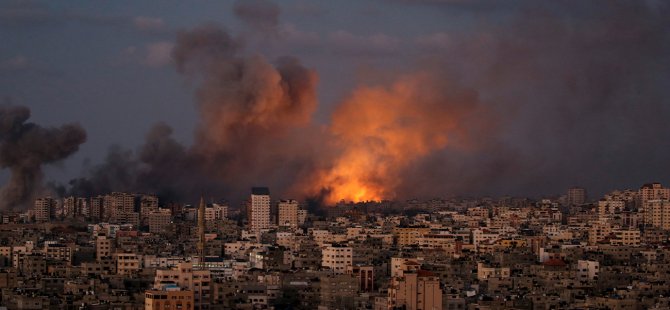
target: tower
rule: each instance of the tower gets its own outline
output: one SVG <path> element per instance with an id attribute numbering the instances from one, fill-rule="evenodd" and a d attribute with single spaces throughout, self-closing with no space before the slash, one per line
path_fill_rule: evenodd
<path id="1" fill-rule="evenodd" d="M 198 215 L 197 219 L 198 223 L 198 234 L 199 238 L 197 246 L 198 253 L 200 266 L 204 268 L 205 250 L 205 205 L 203 197 L 201 197 L 198 211 Z"/>
<path id="2" fill-rule="evenodd" d="M 259 232 L 262 230 L 270 228 L 270 195 L 268 187 L 253 187 L 250 200 L 247 207 L 249 222 L 249 229 L 253 232 Z"/>
<path id="3" fill-rule="evenodd" d="M 568 205 L 575 206 L 583 205 L 586 201 L 586 190 L 583 188 L 577 187 L 573 187 L 568 189 L 567 196 L 567 201 Z"/>

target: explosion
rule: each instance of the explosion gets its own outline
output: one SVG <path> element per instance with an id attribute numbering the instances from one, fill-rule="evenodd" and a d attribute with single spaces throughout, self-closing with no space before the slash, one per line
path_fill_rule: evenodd
<path id="1" fill-rule="evenodd" d="M 0 209 L 10 209 L 27 206 L 32 198 L 42 189 L 42 165 L 57 162 L 64 159 L 78 150 L 80 145 L 86 140 L 86 133 L 78 124 L 67 124 L 57 128 L 46 128 L 26 121 L 30 118 L 30 108 L 19 106 L 2 105 L 0 109 L 0 167 L 9 168 L 11 175 L 8 183 L 4 185 L 0 194 Z"/>
<path id="2" fill-rule="evenodd" d="M 349 98 L 339 105 L 332 117 L 330 131 L 335 140 L 335 146 L 342 151 L 334 160 L 330 167 L 316 173 L 315 180 L 311 181 L 316 187 L 309 190 L 314 193 L 323 188 L 327 194 L 326 202 L 331 203 L 341 200 L 358 202 L 374 200 L 391 199 L 396 197 L 396 190 L 402 183 L 402 172 L 413 163 L 433 151 L 450 146 L 460 146 L 464 145 L 466 122 L 473 120 L 473 115 L 478 112 L 477 97 L 475 92 L 445 85 L 438 86 L 439 81 L 436 76 L 428 73 L 420 73 L 401 77 L 391 87 L 376 86 L 366 86 L 355 90 Z"/>

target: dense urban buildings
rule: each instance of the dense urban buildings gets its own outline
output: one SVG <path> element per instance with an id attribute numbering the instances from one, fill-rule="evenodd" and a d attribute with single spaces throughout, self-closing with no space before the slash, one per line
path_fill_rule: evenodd
<path id="1" fill-rule="evenodd" d="M 596 201 L 587 201 L 584 189 L 570 189 L 565 196 L 537 199 L 507 197 L 470 199 L 458 198 L 408 201 L 346 202 L 307 211 L 305 203 L 290 199 L 271 200 L 268 188 L 253 188 L 247 201 L 238 207 L 201 200 L 195 205 L 162 203 L 155 195 L 117 192 L 93 197 L 36 198 L 31 211 L 3 213 L 0 228 L 0 305 L 9 309 L 381 309 L 667 309 L 670 305 L 670 276 L 665 272 L 670 263 L 670 195 L 660 183 L 649 183 L 636 190 L 611 191 Z"/>

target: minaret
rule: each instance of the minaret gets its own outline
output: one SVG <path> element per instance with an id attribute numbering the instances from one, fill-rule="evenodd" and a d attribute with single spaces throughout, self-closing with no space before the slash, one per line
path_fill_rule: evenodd
<path id="1" fill-rule="evenodd" d="M 200 268 L 204 267 L 205 249 L 205 203 L 203 198 L 201 196 L 198 212 L 198 234 L 199 238 L 197 246 L 198 253 L 200 261 Z"/>

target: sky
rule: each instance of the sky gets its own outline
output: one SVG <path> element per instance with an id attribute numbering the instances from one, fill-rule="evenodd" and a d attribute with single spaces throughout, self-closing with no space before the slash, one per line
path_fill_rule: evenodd
<path id="1" fill-rule="evenodd" d="M 66 158 L 37 166 L 45 172 L 39 183 L 65 183 L 74 178 L 92 178 L 105 171 L 103 166 L 113 145 L 140 154 L 157 122 L 171 127 L 170 138 L 188 153 L 207 158 L 208 170 L 222 169 L 221 176 L 203 177 L 205 183 L 231 188 L 216 195 L 239 196 L 249 185 L 270 185 L 278 194 L 311 195 L 325 189 L 330 200 L 402 198 L 465 195 L 547 195 L 565 192 L 569 186 L 584 186 L 596 196 L 615 188 L 635 188 L 649 181 L 669 181 L 669 127 L 670 38 L 669 5 L 663 1 L 490 1 L 466 0 L 235 1 L 8 1 L 0 1 L 0 102 L 30 108 L 30 121 L 49 128 L 77 122 L 86 131 L 86 142 Z M 245 68 L 257 62 L 275 65 L 281 77 L 287 78 L 276 60 L 289 55 L 300 62 L 291 68 L 312 72 L 305 94 L 305 110 L 270 124 L 241 125 L 233 121 L 218 129 L 209 114 L 225 119 L 231 110 L 211 112 L 219 106 L 233 107 L 239 102 L 225 99 L 216 89 L 228 87 L 222 75 L 206 67 L 191 68 L 203 62 L 213 67 L 231 63 Z M 218 52 L 217 40 L 230 35 L 236 60 L 209 55 L 189 56 L 203 47 L 186 39 L 201 36 Z M 245 127 L 245 139 L 218 141 L 232 125 Z M 293 168 L 236 161 L 238 156 L 262 161 L 289 160 Z M 174 56 L 175 46 L 182 47 L 186 57 L 181 64 Z M 254 140 L 236 154 L 232 147 Z M 179 175 L 165 175 L 160 178 L 188 178 L 182 170 Z M 294 152 L 278 151 L 284 145 L 299 149 Z M 235 165 L 259 167 L 236 172 Z M 6 179 L 11 169 L 4 164 Z"/>

